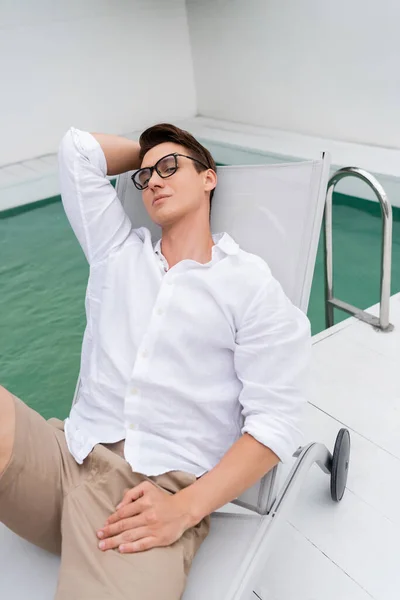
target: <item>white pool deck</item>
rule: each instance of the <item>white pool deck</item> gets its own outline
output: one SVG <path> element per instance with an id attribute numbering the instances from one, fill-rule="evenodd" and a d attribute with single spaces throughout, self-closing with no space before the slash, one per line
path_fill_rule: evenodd
<path id="1" fill-rule="evenodd" d="M 390 321 L 396 326 L 392 333 L 378 332 L 368 325 L 351 318 L 315 336 L 313 347 L 313 392 L 308 407 L 306 440 L 323 442 L 332 450 L 338 429 L 344 426 L 351 431 L 351 456 L 347 488 L 343 500 L 338 504 L 331 502 L 329 492 L 329 478 L 315 465 L 309 473 L 307 484 L 299 496 L 289 521 L 283 525 L 275 551 L 271 556 L 262 581 L 256 590 L 262 600 L 398 600 L 400 596 L 400 293 L 391 298 Z M 380 307 L 375 306 L 369 311 L 377 315 Z"/>
<path id="2" fill-rule="evenodd" d="M 288 521 L 282 523 L 274 551 L 271 555 L 261 581 L 255 587 L 256 594 L 264 600 L 398 600 L 400 595 L 400 313 L 400 293 L 391 298 L 390 321 L 396 326 L 392 333 L 381 333 L 352 317 L 313 338 L 313 389 L 308 407 L 305 442 L 319 441 L 332 450 L 338 429 L 344 426 L 350 430 L 352 448 L 347 490 L 341 504 L 333 503 L 330 498 L 329 479 L 317 466 L 312 467 Z M 16 587 L 21 590 L 21 571 L 0 570 L 0 598 L 20 600 L 30 597 L 36 581 L 44 592 L 55 588 L 55 571 L 48 575 L 49 555 L 42 563 L 38 561 L 26 582 L 26 594 L 12 594 Z M 3 546 L 9 542 L 15 552 L 15 543 L 0 527 L 0 556 L 4 560 L 10 549 Z M 29 544 L 19 543 L 19 559 L 29 570 L 30 560 Z M 379 307 L 375 306 L 369 310 L 377 315 Z M 284 469 L 285 473 L 290 469 L 288 464 Z M 48 579 L 43 587 L 43 578 Z"/>

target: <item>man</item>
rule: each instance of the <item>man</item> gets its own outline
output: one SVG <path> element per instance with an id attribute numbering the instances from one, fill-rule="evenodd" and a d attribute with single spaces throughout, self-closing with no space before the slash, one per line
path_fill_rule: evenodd
<path id="1" fill-rule="evenodd" d="M 227 233 L 211 235 L 209 214 L 212 195 L 217 182 L 216 166 L 209 152 L 188 133 L 170 124 L 161 124 L 144 131 L 138 143 L 116 136 L 70 129 L 62 140 L 59 157 L 62 197 L 67 216 L 90 265 L 86 302 L 87 323 L 82 346 L 80 381 L 77 400 L 65 422 L 44 419 L 2 387 L 0 397 L 0 518 L 10 529 L 39 546 L 62 555 L 56 599 L 175 600 L 181 598 L 192 559 L 209 530 L 210 513 L 235 498 L 298 447 L 301 415 L 305 400 L 305 381 L 310 352 L 310 329 L 307 317 L 289 302 L 263 259 L 242 250 Z M 132 184 L 142 190 L 143 201 L 151 219 L 162 227 L 162 240 L 153 246 L 149 229 L 132 226 L 107 176 L 135 169 Z"/>

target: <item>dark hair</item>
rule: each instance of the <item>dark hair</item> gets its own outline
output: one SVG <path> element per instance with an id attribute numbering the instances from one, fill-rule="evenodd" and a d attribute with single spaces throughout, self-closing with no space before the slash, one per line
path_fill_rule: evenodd
<path id="1" fill-rule="evenodd" d="M 140 150 L 139 158 L 141 162 L 145 154 L 156 145 L 167 142 L 172 142 L 180 145 L 186 148 L 191 156 L 204 163 L 216 172 L 216 164 L 210 152 L 195 139 L 190 133 L 171 124 L 166 123 L 162 123 L 153 126 L 145 130 L 139 138 Z M 199 173 L 206 170 L 201 164 L 193 161 L 196 171 Z M 211 209 L 211 204 L 214 193 L 214 189 L 210 191 L 210 211 Z"/>

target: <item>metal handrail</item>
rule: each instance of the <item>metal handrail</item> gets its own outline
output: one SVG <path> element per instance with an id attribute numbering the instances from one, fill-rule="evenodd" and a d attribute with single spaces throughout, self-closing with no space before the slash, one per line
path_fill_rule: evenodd
<path id="1" fill-rule="evenodd" d="M 393 326 L 389 322 L 389 312 L 391 281 L 392 237 L 392 207 L 383 188 L 376 178 L 366 171 L 356 167 L 346 167 L 337 171 L 329 180 L 327 189 L 324 218 L 325 250 L 325 306 L 326 326 L 331 327 L 334 323 L 334 316 L 333 312 L 334 306 L 379 329 L 386 332 L 393 330 Z M 374 316 L 369 313 L 338 299 L 333 296 L 333 271 L 332 226 L 332 197 L 334 188 L 339 181 L 347 176 L 353 176 L 359 178 L 369 185 L 376 195 L 380 204 L 383 222 L 380 293 L 380 309 L 379 318 Z"/>

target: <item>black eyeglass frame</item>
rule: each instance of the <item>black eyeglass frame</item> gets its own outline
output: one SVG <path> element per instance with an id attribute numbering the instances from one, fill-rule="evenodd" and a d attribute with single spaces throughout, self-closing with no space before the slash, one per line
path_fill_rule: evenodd
<path id="1" fill-rule="evenodd" d="M 178 168 L 177 156 L 188 158 L 191 160 L 200 164 L 207 169 L 212 168 L 199 160 L 187 155 L 185 155 L 178 153 L 170 153 L 159 159 L 153 166 L 149 167 L 145 167 L 137 170 L 131 177 L 132 180 L 136 188 L 142 191 L 148 187 L 148 182 L 146 186 L 143 186 L 135 181 L 135 177 L 141 172 L 146 170 L 150 170 L 150 175 L 148 181 L 150 180 L 154 171 L 155 170 L 160 177 L 165 179 L 170 177 L 175 174 Z M 157 167 L 159 163 L 169 156 L 173 156 L 175 159 L 175 168 L 173 172 L 167 175 L 163 175 L 158 169 Z"/>

